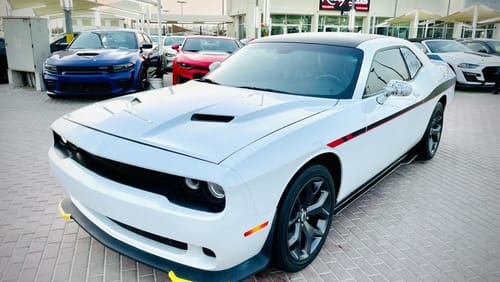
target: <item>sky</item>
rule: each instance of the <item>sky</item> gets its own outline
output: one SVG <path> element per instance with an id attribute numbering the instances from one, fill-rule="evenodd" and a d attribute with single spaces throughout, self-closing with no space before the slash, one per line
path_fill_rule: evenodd
<path id="1" fill-rule="evenodd" d="M 199 14 L 220 15 L 222 14 L 222 4 L 224 0 L 180 0 L 178 1 L 183 1 L 187 2 L 183 4 L 183 13 L 187 15 Z M 168 10 L 167 15 L 170 13 L 173 14 L 181 14 L 181 4 L 177 2 L 178 0 L 162 0 L 162 4 L 163 10 Z"/>

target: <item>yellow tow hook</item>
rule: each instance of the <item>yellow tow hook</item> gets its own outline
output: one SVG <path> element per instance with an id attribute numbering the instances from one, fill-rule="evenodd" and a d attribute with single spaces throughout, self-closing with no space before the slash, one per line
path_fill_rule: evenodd
<path id="1" fill-rule="evenodd" d="M 71 219 L 71 215 L 70 213 L 66 213 L 63 208 L 62 205 L 63 200 L 64 202 L 64 199 L 60 201 L 58 207 L 58 211 L 61 217 L 66 220 L 70 220 Z"/>
<path id="2" fill-rule="evenodd" d="M 176 276 L 176 275 L 173 271 L 169 271 L 168 274 L 169 278 L 173 281 L 171 282 L 193 282 L 190 280 L 184 279 Z"/>

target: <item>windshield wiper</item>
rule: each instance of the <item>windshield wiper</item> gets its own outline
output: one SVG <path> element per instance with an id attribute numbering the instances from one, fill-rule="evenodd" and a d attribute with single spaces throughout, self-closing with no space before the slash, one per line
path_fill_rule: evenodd
<path id="1" fill-rule="evenodd" d="M 248 89 L 254 90 L 265 91 L 276 93 L 291 94 L 296 94 L 289 92 L 280 90 L 269 88 L 263 88 L 252 86 L 239 86 L 235 88 L 239 88 Z"/>
<path id="2" fill-rule="evenodd" d="M 213 79 L 205 78 L 199 78 L 201 79 L 197 79 L 197 81 L 202 82 L 204 82 L 212 84 L 219 85 L 219 83 L 212 80 Z"/>

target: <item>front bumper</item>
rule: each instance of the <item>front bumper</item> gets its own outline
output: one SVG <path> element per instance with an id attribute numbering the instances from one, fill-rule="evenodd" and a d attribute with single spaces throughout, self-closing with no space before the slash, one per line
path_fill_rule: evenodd
<path id="1" fill-rule="evenodd" d="M 99 74 L 62 74 L 45 72 L 43 76 L 46 89 L 48 94 L 55 95 L 119 95 L 132 93 L 137 91 L 137 84 L 135 70 L 112 73 L 103 72 Z"/>
<path id="2" fill-rule="evenodd" d="M 96 156 L 139 167 L 148 167 L 157 171 L 182 176 L 189 172 L 197 174 L 187 176 L 210 181 L 214 181 L 224 187 L 226 194 L 226 205 L 223 211 L 214 213 L 206 212 L 175 204 L 165 196 L 116 182 L 81 165 L 72 159 L 59 153 L 58 149 L 53 146 L 49 151 L 49 163 L 57 179 L 67 192 L 80 215 L 71 215 L 80 225 L 84 221 L 89 221 L 94 226 L 88 233 L 103 233 L 120 242 L 121 248 L 132 248 L 133 251 L 122 251 L 128 255 L 147 264 L 158 265 L 149 256 L 162 258 L 164 265 L 158 267 L 163 270 L 180 269 L 179 275 L 185 276 L 193 272 L 209 275 L 234 275 L 238 279 L 264 268 L 269 259 L 263 260 L 267 242 L 270 237 L 274 213 L 274 209 L 264 213 L 258 213 L 244 181 L 230 168 L 185 156 L 150 146 L 142 145 L 82 126 L 64 119 L 59 119 L 51 127 L 68 141 Z M 246 231 L 266 221 L 270 226 L 250 236 L 244 235 Z M 136 256 L 134 248 L 141 250 L 149 255 Z M 171 189 L 169 183 L 165 183 L 165 189 Z M 175 262 L 174 266 L 167 262 Z M 185 268 L 191 270 L 181 272 Z"/>
<path id="3" fill-rule="evenodd" d="M 481 67 L 470 69 L 460 69 L 457 73 L 457 82 L 460 86 L 479 87 L 494 87 L 496 78 L 498 72 L 497 69 L 500 69 L 500 66 L 481 66 Z"/>
<path id="4" fill-rule="evenodd" d="M 172 281 L 239 281 L 266 267 L 269 262 L 270 244 L 271 240 L 268 240 L 265 247 L 261 253 L 229 269 L 221 271 L 204 271 L 174 262 L 147 252 L 116 239 L 105 232 L 86 217 L 74 204 L 68 197 L 60 202 L 59 207 L 60 216 L 67 220 L 73 219 L 86 231 L 93 237 L 104 245 L 126 256 L 163 271 L 167 272 Z"/>

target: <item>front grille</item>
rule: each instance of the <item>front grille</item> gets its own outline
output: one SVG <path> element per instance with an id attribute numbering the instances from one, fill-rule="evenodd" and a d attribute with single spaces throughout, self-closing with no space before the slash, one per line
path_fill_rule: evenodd
<path id="1" fill-rule="evenodd" d="M 111 72 L 111 67 L 107 66 L 92 66 L 88 67 L 88 66 L 83 67 L 67 66 L 58 66 L 56 71 L 60 74 L 70 74 L 75 75 L 82 74 L 80 75 L 98 74 L 107 73 Z"/>
<path id="2" fill-rule="evenodd" d="M 123 228 L 127 230 L 147 238 L 160 243 L 164 244 L 183 250 L 187 250 L 187 243 L 182 242 L 172 239 L 164 237 L 159 236 L 155 234 L 150 233 L 133 227 L 109 218 L 111 220 Z"/>
<path id="3" fill-rule="evenodd" d="M 184 83 L 190 80 L 189 78 L 179 75 L 177 77 L 177 83 Z"/>
<path id="4" fill-rule="evenodd" d="M 148 232 L 125 224 L 112 219 L 108 218 L 109 219 L 121 227 L 129 231 L 152 240 L 172 247 L 183 250 L 188 250 L 188 244 L 184 242 L 179 241 L 165 237 L 160 236 Z M 202 246 L 202 251 L 206 256 L 215 258 L 216 256 L 212 250 Z"/>
<path id="5" fill-rule="evenodd" d="M 500 69 L 500 67 L 487 67 L 483 69 L 483 75 L 486 82 L 495 82 L 496 80 L 496 76 L 499 75 Z"/>
<path id="6" fill-rule="evenodd" d="M 205 74 L 194 74 L 193 77 L 193 79 L 199 79 L 205 76 L 203 75 Z"/>
<path id="7" fill-rule="evenodd" d="M 198 191 L 187 188 L 184 177 L 174 175 L 130 165 L 97 156 L 90 153 L 61 138 L 56 132 L 53 132 L 54 138 L 54 146 L 58 154 L 64 158 L 70 158 L 87 169 L 103 177 L 130 187 L 164 196 L 172 203 L 197 210 L 215 213 L 223 210 L 225 206 L 225 198 L 222 200 L 210 201 L 205 194 Z M 204 191 L 207 189 L 199 189 Z"/>
<path id="8" fill-rule="evenodd" d="M 101 82 L 87 83 L 80 82 L 76 83 L 62 83 L 60 87 L 61 91 L 66 92 L 90 93 L 94 92 L 105 93 L 109 93 L 112 91 L 112 87 L 109 83 Z"/>

